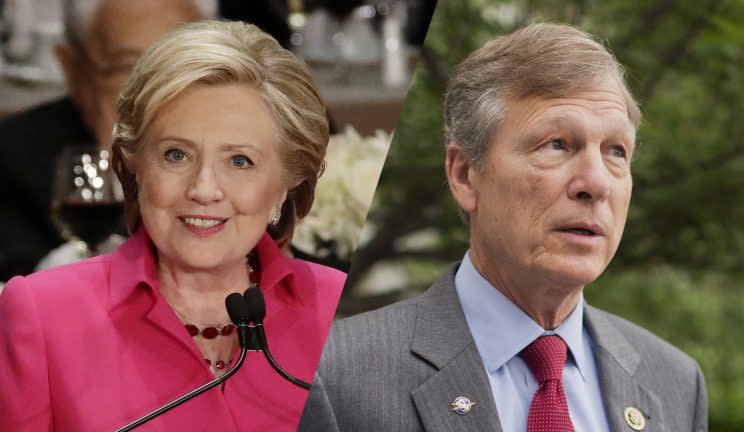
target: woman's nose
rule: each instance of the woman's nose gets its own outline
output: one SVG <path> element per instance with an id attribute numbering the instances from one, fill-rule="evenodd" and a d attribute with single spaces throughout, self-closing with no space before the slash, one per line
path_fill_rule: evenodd
<path id="1" fill-rule="evenodd" d="M 187 198 L 204 205 L 224 199 L 224 193 L 221 188 L 215 172 L 211 167 L 201 166 L 195 173 L 190 183 L 187 193 Z"/>

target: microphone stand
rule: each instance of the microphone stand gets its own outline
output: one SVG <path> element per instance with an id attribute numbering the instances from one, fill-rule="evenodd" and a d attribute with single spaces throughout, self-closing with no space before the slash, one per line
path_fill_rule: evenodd
<path id="1" fill-rule="evenodd" d="M 263 352 L 267 360 L 274 370 L 278 373 L 285 379 L 293 384 L 306 390 L 310 390 L 311 384 L 292 376 L 279 366 L 271 354 L 268 345 L 263 324 L 263 320 L 266 314 L 266 309 L 263 295 L 260 289 L 256 286 L 246 290 L 243 295 L 246 304 L 251 312 L 251 320 L 254 324 L 248 327 L 250 340 L 246 342 L 254 350 Z"/>
<path id="2" fill-rule="evenodd" d="M 248 350 L 246 349 L 241 349 L 240 357 L 234 366 L 226 372 L 223 376 L 219 377 L 184 395 L 151 413 L 146 415 L 115 431 L 116 432 L 128 432 L 154 418 L 185 402 L 190 399 L 195 397 L 219 385 L 235 373 L 244 361 Z"/>
<path id="3" fill-rule="evenodd" d="M 232 376 L 242 365 L 251 346 L 249 332 L 249 326 L 243 322 L 236 326 L 241 349 L 240 355 L 236 364 L 223 375 L 203 385 L 156 410 L 138 419 L 115 431 L 116 432 L 128 432 L 156 417 L 197 396 L 219 385 Z"/>
<path id="4" fill-rule="evenodd" d="M 267 360 L 274 370 L 291 383 L 309 391 L 311 386 L 311 384 L 292 376 L 279 366 L 271 354 L 268 347 L 262 322 L 260 322 L 251 327 L 256 332 L 260 349 L 264 354 Z"/>

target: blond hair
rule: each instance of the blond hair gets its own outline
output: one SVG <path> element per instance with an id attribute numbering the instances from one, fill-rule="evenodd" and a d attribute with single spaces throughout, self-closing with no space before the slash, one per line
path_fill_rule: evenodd
<path id="1" fill-rule="evenodd" d="M 329 132 L 327 116 L 316 86 L 306 66 L 270 36 L 253 25 L 240 22 L 215 21 L 211 20 L 186 25 L 166 35 L 147 50 L 135 65 L 132 75 L 122 91 L 117 105 L 119 118 L 114 128 L 113 153 L 113 164 L 124 190 L 126 219 L 129 230 L 134 231 L 141 223 L 138 201 L 138 188 L 133 168 L 134 158 L 141 149 L 143 135 L 158 112 L 192 85 L 199 84 L 217 85 L 232 83 L 245 83 L 251 85 L 260 95 L 272 116 L 278 131 L 280 157 L 284 171 L 283 178 L 292 186 L 282 207 L 282 215 L 278 224 L 266 226 L 268 231 L 280 246 L 290 242 L 296 220 L 308 214 L 312 204 L 317 180 L 322 171 Z"/>
<path id="2" fill-rule="evenodd" d="M 449 82 L 444 105 L 444 122 L 447 143 L 457 141 L 467 157 L 478 169 L 483 169 L 485 156 L 497 129 L 506 116 L 505 108 L 508 98 L 520 99 L 535 96 L 547 98 L 564 97 L 576 92 L 606 85 L 608 80 L 616 82 L 622 92 L 630 121 L 637 128 L 641 120 L 640 108 L 627 87 L 623 68 L 603 44 L 587 33 L 569 25 L 545 23 L 531 25 L 507 35 L 494 38 L 468 56 L 459 66 Z"/>

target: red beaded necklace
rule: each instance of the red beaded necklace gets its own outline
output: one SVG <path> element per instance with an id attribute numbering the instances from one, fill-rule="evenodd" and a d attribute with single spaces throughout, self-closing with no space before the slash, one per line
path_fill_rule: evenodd
<path id="1" fill-rule="evenodd" d="M 206 326 L 200 329 L 197 325 L 190 323 L 185 323 L 185 328 L 188 332 L 190 336 L 195 337 L 200 336 L 209 340 L 216 338 L 218 336 L 229 336 L 233 334 L 235 330 L 235 325 L 231 323 Z M 249 288 L 257 287 L 260 281 L 260 269 L 257 254 L 253 250 L 246 258 L 246 265 L 249 272 Z M 215 369 L 221 371 L 229 367 L 231 360 L 215 360 L 204 358 L 205 362 L 211 367 L 214 366 Z M 183 317 L 183 314 L 177 313 Z"/>
<path id="2" fill-rule="evenodd" d="M 219 360 L 214 361 L 205 358 L 206 363 L 211 367 L 214 364 L 215 369 L 220 370 L 220 371 L 226 369 L 231 363 L 231 361 L 227 361 Z"/>
<path id="3" fill-rule="evenodd" d="M 229 336 L 235 330 L 235 326 L 232 324 L 226 324 L 219 326 L 208 326 L 200 330 L 196 325 L 192 324 L 185 324 L 186 329 L 192 337 L 200 335 L 206 339 L 213 339 L 219 335 L 224 336 Z"/>

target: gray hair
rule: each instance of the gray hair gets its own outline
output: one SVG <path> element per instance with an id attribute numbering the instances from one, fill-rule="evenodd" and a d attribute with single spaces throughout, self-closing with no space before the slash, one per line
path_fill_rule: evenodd
<path id="1" fill-rule="evenodd" d="M 66 40 L 73 45 L 82 46 L 85 37 L 85 33 L 96 10 L 104 0 L 64 0 L 63 7 L 64 32 Z M 205 19 L 216 18 L 218 11 L 218 7 L 217 0 L 189 0 Z"/>
<path id="2" fill-rule="evenodd" d="M 506 103 L 509 98 L 519 99 L 534 96 L 549 98 L 562 97 L 606 83 L 608 78 L 617 81 L 625 101 L 630 121 L 637 128 L 641 120 L 641 112 L 626 84 L 624 69 L 601 42 L 578 28 L 562 24 L 541 23 L 531 25 L 507 35 L 494 38 L 472 53 L 460 64 L 449 82 L 444 104 L 444 120 L 447 143 L 454 142 L 458 143 L 466 156 L 478 170 L 483 170 L 485 157 L 497 129 L 506 116 Z"/>

